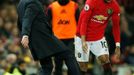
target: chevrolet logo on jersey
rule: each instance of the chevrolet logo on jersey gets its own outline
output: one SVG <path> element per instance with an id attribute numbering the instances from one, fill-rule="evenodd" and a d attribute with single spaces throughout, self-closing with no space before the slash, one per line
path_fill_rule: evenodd
<path id="1" fill-rule="evenodd" d="M 93 18 L 99 21 L 107 20 L 107 18 L 109 18 L 102 15 L 97 15 L 93 16 Z"/>
<path id="2" fill-rule="evenodd" d="M 103 23 L 109 18 L 104 16 L 104 15 L 96 15 L 92 17 L 94 18 L 90 19 L 95 22 L 103 24 Z"/>

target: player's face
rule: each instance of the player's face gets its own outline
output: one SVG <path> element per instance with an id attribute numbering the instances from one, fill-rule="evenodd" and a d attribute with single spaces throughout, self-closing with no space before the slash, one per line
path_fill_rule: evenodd
<path id="1" fill-rule="evenodd" d="M 105 2 L 109 3 L 113 0 L 105 0 Z"/>

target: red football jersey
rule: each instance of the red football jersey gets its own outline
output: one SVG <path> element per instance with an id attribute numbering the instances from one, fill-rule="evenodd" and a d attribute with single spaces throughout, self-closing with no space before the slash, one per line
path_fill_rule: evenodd
<path id="1" fill-rule="evenodd" d="M 120 42 L 120 9 L 118 3 L 114 0 L 111 1 L 113 2 L 107 3 L 103 0 L 87 0 L 85 6 L 82 11 L 80 15 L 80 16 L 77 29 L 77 35 L 85 35 L 86 37 L 86 41 L 96 41 L 102 38 L 103 37 L 104 37 L 105 30 L 107 26 L 109 18 L 110 20 L 110 17 L 113 23 L 112 28 L 113 34 L 115 41 L 116 42 Z"/>

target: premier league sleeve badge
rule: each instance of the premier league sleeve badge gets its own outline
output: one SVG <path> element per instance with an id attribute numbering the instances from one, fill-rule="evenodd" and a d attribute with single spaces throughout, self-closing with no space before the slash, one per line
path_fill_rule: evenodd
<path id="1" fill-rule="evenodd" d="M 84 9 L 86 11 L 88 11 L 90 8 L 91 7 L 87 4 L 85 4 Z"/>

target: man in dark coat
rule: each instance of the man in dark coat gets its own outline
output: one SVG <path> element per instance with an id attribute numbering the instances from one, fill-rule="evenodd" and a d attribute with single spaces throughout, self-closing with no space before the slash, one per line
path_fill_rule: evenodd
<path id="1" fill-rule="evenodd" d="M 22 38 L 21 42 L 24 47 L 27 48 L 29 47 L 31 51 L 32 55 L 35 60 L 39 60 L 42 67 L 44 74 L 42 75 L 51 75 L 52 69 L 53 67 L 52 63 L 51 56 L 62 57 L 64 57 L 61 59 L 64 59 L 66 64 L 67 64 L 68 69 L 71 75 L 80 75 L 79 67 L 74 55 L 70 52 L 72 51 L 69 52 L 67 47 L 53 35 L 50 25 L 47 23 L 47 19 L 43 11 L 43 8 L 41 2 L 38 0 L 20 0 L 19 4 L 18 5 L 18 27 L 21 33 L 22 37 Z"/>

